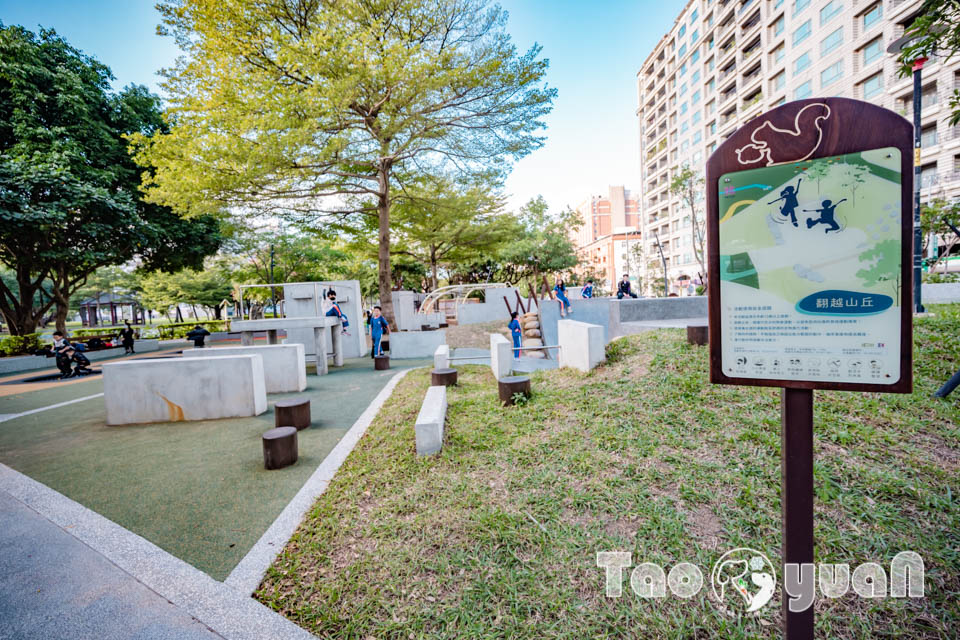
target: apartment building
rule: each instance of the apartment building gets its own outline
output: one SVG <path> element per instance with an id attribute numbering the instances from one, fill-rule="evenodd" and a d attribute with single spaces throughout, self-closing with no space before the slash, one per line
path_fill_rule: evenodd
<path id="1" fill-rule="evenodd" d="M 702 172 L 706 158 L 738 128 L 765 111 L 789 101 L 812 97 L 840 96 L 866 100 L 898 112 L 912 120 L 912 78 L 898 76 L 895 56 L 886 53 L 887 45 L 903 33 L 921 7 L 923 0 L 691 0 L 639 69 L 637 80 L 641 165 L 640 220 L 645 253 L 658 258 L 657 236 L 666 259 L 670 291 L 680 293 L 688 279 L 696 280 L 699 267 L 693 254 L 690 211 L 668 190 L 675 168 L 686 164 Z M 960 197 L 960 127 L 949 127 L 949 97 L 960 84 L 960 57 L 948 62 L 934 56 L 923 68 L 921 199 Z M 643 278 L 647 287 L 653 278 Z"/>
<path id="2" fill-rule="evenodd" d="M 588 266 L 604 281 L 599 284 L 610 291 L 623 274 L 633 272 L 635 276 L 639 273 L 637 259 L 633 256 L 632 247 L 640 242 L 640 203 L 638 194 L 619 186 L 609 186 L 607 195 L 590 196 L 576 207 L 582 223 L 579 229 L 571 232 L 571 239 L 577 248 L 582 273 Z"/>

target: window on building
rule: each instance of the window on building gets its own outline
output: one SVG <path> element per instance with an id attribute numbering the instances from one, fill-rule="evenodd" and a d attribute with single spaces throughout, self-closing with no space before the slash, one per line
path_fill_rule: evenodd
<path id="1" fill-rule="evenodd" d="M 785 25 L 785 18 L 782 14 L 776 21 L 773 26 L 773 31 L 774 37 L 779 36 L 784 31 Z"/>
<path id="2" fill-rule="evenodd" d="M 697 41 L 699 37 L 699 33 L 698 30 L 694 30 L 692 34 L 691 35 L 691 45 L 694 45 Z"/>
<path id="3" fill-rule="evenodd" d="M 700 80 L 701 74 L 699 70 L 695 71 L 694 71 L 691 77 L 691 85 L 695 84 Z"/>
<path id="4" fill-rule="evenodd" d="M 921 188 L 926 188 L 934 186 L 938 183 L 937 165 L 935 162 L 921 167 L 921 174 L 920 176 Z"/>
<path id="5" fill-rule="evenodd" d="M 706 85 L 706 91 L 707 93 L 711 93 L 715 91 L 716 85 L 715 79 L 711 78 L 711 79 Z"/>
<path id="6" fill-rule="evenodd" d="M 714 101 L 709 102 L 706 107 L 706 111 L 709 115 L 710 114 L 714 113 L 716 109 L 716 102 Z"/>
<path id="7" fill-rule="evenodd" d="M 793 46 L 796 46 L 810 36 L 812 28 L 810 20 L 807 20 L 793 32 Z"/>
<path id="8" fill-rule="evenodd" d="M 781 44 L 775 48 L 771 54 L 771 59 L 773 64 L 778 64 L 783 60 L 785 53 L 785 45 Z"/>
<path id="9" fill-rule="evenodd" d="M 690 144 L 688 140 L 685 140 L 681 143 L 680 148 L 680 152 L 682 153 L 686 153 L 689 148 L 689 144 Z"/>
<path id="10" fill-rule="evenodd" d="M 775 10 L 779 8 L 783 5 L 784 1 L 785 0 L 774 0 L 773 6 Z"/>
<path id="11" fill-rule="evenodd" d="M 882 4 L 878 3 L 863 15 L 863 26 L 864 30 L 868 29 L 879 22 L 882 17 Z"/>
<path id="12" fill-rule="evenodd" d="M 780 71 L 771 81 L 771 85 L 772 91 L 777 91 L 783 89 L 785 85 L 786 79 L 786 74 L 784 71 Z"/>
<path id="13" fill-rule="evenodd" d="M 699 89 L 692 94 L 691 99 L 691 103 L 694 104 L 698 104 L 701 98 L 701 93 Z"/>
<path id="14" fill-rule="evenodd" d="M 677 53 L 678 58 L 682 58 L 686 55 L 687 48 L 686 44 L 683 44 L 678 50 L 678 55 Z"/>
<path id="15" fill-rule="evenodd" d="M 685 94 L 687 90 L 687 86 L 686 83 L 682 83 L 680 86 L 679 92 L 678 92 L 680 96 L 686 95 Z"/>
<path id="16" fill-rule="evenodd" d="M 882 37 L 879 37 L 867 44 L 863 49 L 863 64 L 866 65 L 882 57 L 883 53 L 882 41 Z"/>
<path id="17" fill-rule="evenodd" d="M 797 87 L 794 91 L 794 99 L 797 100 L 803 99 L 812 96 L 812 82 L 808 80 Z"/>
<path id="18" fill-rule="evenodd" d="M 707 152 L 711 154 L 715 152 L 717 148 L 717 144 L 718 143 L 714 142 L 708 147 Z"/>
<path id="19" fill-rule="evenodd" d="M 803 71 L 809 67 L 811 63 L 810 53 L 808 50 L 794 61 L 793 73 L 795 76 Z"/>
<path id="20" fill-rule="evenodd" d="M 692 157 L 692 162 L 695 166 L 701 162 L 702 162 L 703 156 L 703 152 L 701 151 L 696 151 Z"/>
<path id="21" fill-rule="evenodd" d="M 693 134 L 692 139 L 692 144 L 698 144 L 702 142 L 702 134 L 699 130 Z"/>
<path id="22" fill-rule="evenodd" d="M 825 56 L 840 46 L 843 42 L 843 29 L 840 27 L 831 33 L 822 40 L 820 44 L 820 55 Z"/>
<path id="23" fill-rule="evenodd" d="M 820 10 L 820 25 L 822 26 L 835 16 L 842 12 L 842 3 L 838 0 L 832 0 Z"/>
<path id="24" fill-rule="evenodd" d="M 706 64 L 707 68 L 707 72 L 713 71 L 715 67 L 715 58 L 710 58 L 712 59 L 708 60 Z"/>
<path id="25" fill-rule="evenodd" d="M 685 114 L 688 108 L 688 106 L 687 102 L 682 102 L 684 103 L 681 103 L 679 111 L 681 115 Z"/>
<path id="26" fill-rule="evenodd" d="M 863 97 L 866 99 L 880 94 L 883 90 L 883 73 L 878 73 L 863 81 Z"/>
<path id="27" fill-rule="evenodd" d="M 810 0 L 795 0 L 793 8 L 793 15 L 796 15 L 806 9 L 810 4 Z"/>
<path id="28" fill-rule="evenodd" d="M 689 128 L 688 120 L 687 122 L 686 120 L 681 123 L 680 128 L 680 132 L 681 134 L 686 132 Z"/>
<path id="29" fill-rule="evenodd" d="M 713 135 L 716 134 L 716 122 L 712 121 L 708 126 L 707 128 L 709 135 Z"/>
<path id="30" fill-rule="evenodd" d="M 695 125 L 696 124 L 701 120 L 701 112 L 698 110 L 693 113 L 693 114 L 691 118 L 691 124 Z"/>
<path id="31" fill-rule="evenodd" d="M 695 8 L 692 12 L 690 16 L 690 24 L 693 25 L 697 19 L 698 17 L 698 10 Z"/>
<path id="32" fill-rule="evenodd" d="M 685 74 L 687 70 L 687 66 L 685 62 L 681 65 L 679 73 L 681 76 Z"/>
<path id="33" fill-rule="evenodd" d="M 938 141 L 936 124 L 921 129 L 921 147 L 930 147 L 936 145 Z"/>
<path id="34" fill-rule="evenodd" d="M 686 32 L 686 25 L 681 25 L 677 35 L 678 38 L 682 38 L 685 34 Z"/>
<path id="35" fill-rule="evenodd" d="M 691 63 L 694 63 L 698 61 L 700 56 L 700 52 L 699 49 L 696 49 L 692 52 L 691 57 Z"/>
<path id="36" fill-rule="evenodd" d="M 825 88 L 843 76 L 843 61 L 842 59 L 823 70 L 820 75 L 821 89 Z"/>

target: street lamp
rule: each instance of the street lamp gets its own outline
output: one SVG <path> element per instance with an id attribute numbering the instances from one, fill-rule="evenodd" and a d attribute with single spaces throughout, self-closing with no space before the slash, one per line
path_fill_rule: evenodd
<path id="1" fill-rule="evenodd" d="M 914 158 L 914 202 L 913 215 L 914 235 L 913 258 L 914 302 L 915 313 L 924 313 L 921 294 L 922 284 L 922 238 L 920 208 L 921 168 L 921 149 L 922 145 L 921 134 L 922 88 L 922 68 L 929 58 L 925 57 L 918 57 L 912 62 L 913 89 Z M 899 54 L 907 45 L 919 36 L 908 33 L 890 44 L 886 51 L 891 54 Z"/>
<path id="2" fill-rule="evenodd" d="M 656 243 L 661 259 L 663 267 L 664 293 L 665 297 L 669 297 L 668 281 L 667 274 L 667 267 L 664 255 L 662 250 L 662 246 L 659 240 L 658 232 L 655 229 L 654 232 Z"/>

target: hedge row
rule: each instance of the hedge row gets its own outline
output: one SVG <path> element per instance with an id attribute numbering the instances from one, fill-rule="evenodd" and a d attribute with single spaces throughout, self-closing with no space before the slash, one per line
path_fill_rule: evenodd
<path id="1" fill-rule="evenodd" d="M 31 352 L 39 347 L 40 333 L 34 333 L 21 336 L 9 336 L 0 338 L 0 354 L 7 356 L 13 356 L 26 354 Z"/>

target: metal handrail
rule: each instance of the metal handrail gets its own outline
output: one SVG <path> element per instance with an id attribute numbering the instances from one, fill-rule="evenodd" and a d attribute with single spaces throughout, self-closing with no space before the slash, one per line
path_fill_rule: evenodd
<path id="1" fill-rule="evenodd" d="M 470 294 L 476 291 L 485 291 L 488 289 L 507 288 L 511 285 L 504 283 L 480 283 L 482 284 L 454 285 L 450 285 L 436 289 L 428 294 L 421 303 L 418 312 L 422 314 L 433 313 L 437 304 L 441 298 L 452 294 L 457 299 L 455 309 L 458 316 L 459 306 L 465 301 Z"/>

